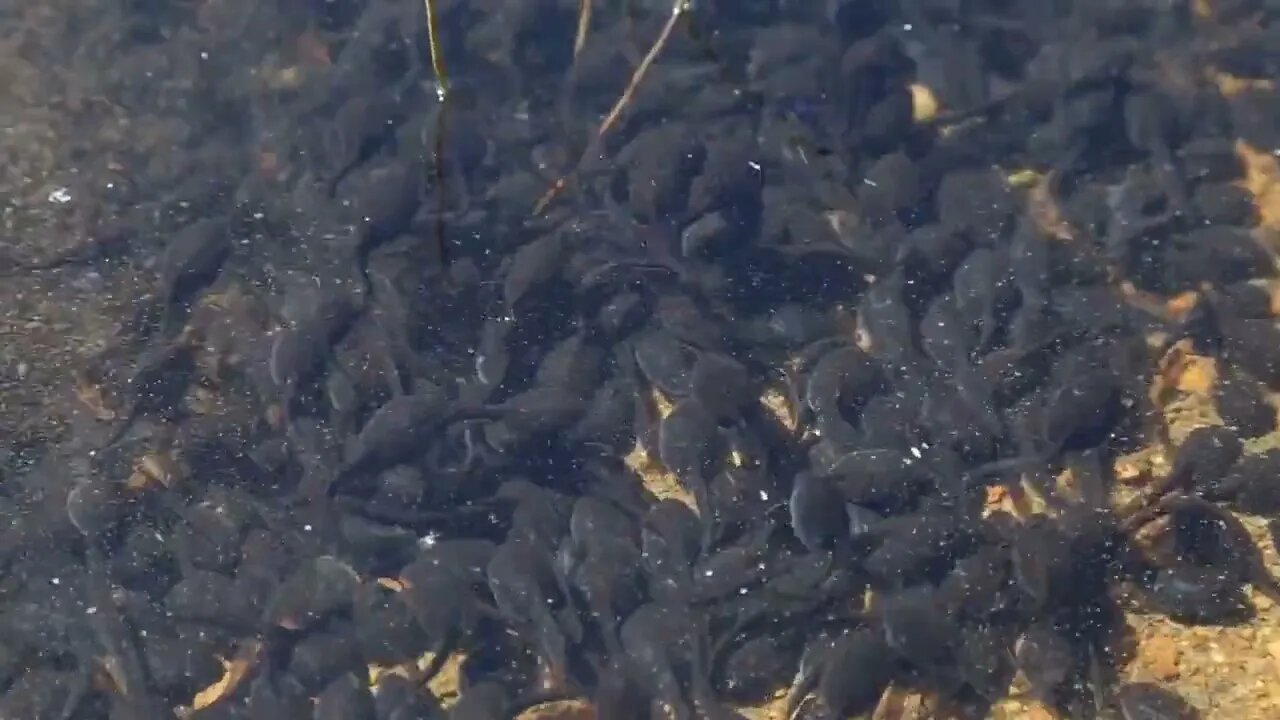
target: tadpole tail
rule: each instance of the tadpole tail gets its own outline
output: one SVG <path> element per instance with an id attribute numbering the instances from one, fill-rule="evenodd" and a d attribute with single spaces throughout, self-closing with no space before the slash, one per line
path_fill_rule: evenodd
<path id="1" fill-rule="evenodd" d="M 1048 457 L 1045 453 L 1035 453 L 1037 454 L 1019 456 L 991 461 L 978 466 L 965 473 L 966 485 L 970 482 L 1028 467 L 1038 463 L 1047 461 Z"/>
<path id="2" fill-rule="evenodd" d="M 174 303 L 171 299 L 163 302 L 158 327 L 159 333 L 161 337 L 167 337 L 169 333 L 173 315 L 173 307 Z"/>
<path id="3" fill-rule="evenodd" d="M 116 445 L 133 426 L 140 414 L 138 402 L 135 400 L 130 403 L 128 411 L 124 417 L 111 432 L 107 439 L 103 442 L 99 448 L 100 451 L 104 451 Z"/>

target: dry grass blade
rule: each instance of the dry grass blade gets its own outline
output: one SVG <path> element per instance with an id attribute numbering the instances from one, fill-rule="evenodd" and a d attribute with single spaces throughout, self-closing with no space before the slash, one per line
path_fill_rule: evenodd
<path id="1" fill-rule="evenodd" d="M 576 60 L 584 45 L 589 29 L 593 7 L 592 0 L 580 0 L 579 16 L 573 54 Z"/>
<path id="2" fill-rule="evenodd" d="M 439 40 L 439 33 L 437 17 L 434 0 L 424 0 L 429 47 L 433 69 L 437 82 L 437 96 L 443 101 L 448 93 L 448 80 Z"/>
<path id="3" fill-rule="evenodd" d="M 626 107 L 631 101 L 637 88 L 658 56 L 669 40 L 680 18 L 686 14 L 692 6 L 691 0 L 674 0 L 671 14 L 654 43 L 639 64 L 621 95 L 600 125 L 593 140 L 588 146 L 574 169 L 559 178 L 537 202 L 533 210 L 533 215 L 540 215 L 563 190 L 566 186 L 570 175 L 579 168 L 588 155 L 605 135 L 617 122 Z"/>

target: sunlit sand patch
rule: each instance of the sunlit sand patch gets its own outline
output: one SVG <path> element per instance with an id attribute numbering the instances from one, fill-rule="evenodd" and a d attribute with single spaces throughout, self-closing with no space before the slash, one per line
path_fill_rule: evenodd
<path id="1" fill-rule="evenodd" d="M 1009 172 L 1006 176 L 1006 182 L 1010 187 L 1017 188 L 1031 188 L 1037 185 L 1044 177 L 1042 173 L 1030 168 L 1025 168 Z"/>
<path id="2" fill-rule="evenodd" d="M 1280 230 L 1280 160 L 1273 154 L 1253 147 L 1242 140 L 1238 140 L 1235 145 L 1236 153 L 1245 165 L 1245 176 L 1238 184 L 1252 195 L 1259 214 L 1260 226 L 1268 230 Z"/>
<path id="3" fill-rule="evenodd" d="M 304 79 L 304 74 L 303 69 L 299 66 L 288 66 L 277 70 L 264 76 L 264 82 L 269 89 L 279 91 L 294 89 L 300 86 Z"/>
<path id="4" fill-rule="evenodd" d="M 454 653 L 444 664 L 438 673 L 428 682 L 427 687 L 441 702 L 446 708 L 452 705 L 459 698 L 461 683 L 461 667 L 467 656 L 463 653 Z M 419 669 L 425 668 L 432 658 L 428 653 L 417 661 Z"/>
<path id="5" fill-rule="evenodd" d="M 1156 375 L 1149 389 L 1149 398 L 1156 407 L 1165 407 L 1173 401 L 1178 393 L 1198 395 L 1208 395 L 1217 379 L 1217 367 L 1215 358 L 1195 354 L 1192 341 L 1188 339 L 1180 341 L 1172 346 L 1158 362 Z"/>
<path id="6" fill-rule="evenodd" d="M 445 709 L 453 705 L 461 694 L 462 672 L 462 664 L 467 658 L 466 653 L 456 652 L 446 660 L 438 672 L 425 685 Z M 370 688 L 378 688 L 378 684 L 390 675 L 395 675 L 410 680 L 420 675 L 422 670 L 427 670 L 435 658 L 434 653 L 424 652 L 418 659 L 398 665 L 368 665 L 367 670 Z"/>
<path id="7" fill-rule="evenodd" d="M 171 455 L 152 452 L 135 459 L 132 473 L 126 482 L 127 487 L 132 490 L 141 490 L 158 484 L 166 488 L 172 487 L 184 474 L 181 464 Z"/>
<path id="8" fill-rule="evenodd" d="M 930 717 L 945 717 L 936 706 L 936 698 L 927 698 L 923 694 L 902 688 L 892 683 L 885 691 L 871 716 L 871 720 L 923 720 Z"/>
<path id="9" fill-rule="evenodd" d="M 1270 433 L 1259 437 L 1242 439 L 1243 447 L 1246 454 L 1258 454 L 1267 452 L 1273 450 L 1280 449 L 1280 434 L 1276 433 Z"/>
<path id="10" fill-rule="evenodd" d="M 1158 362 L 1156 374 L 1148 390 L 1149 400 L 1162 413 L 1168 440 L 1175 446 L 1193 430 L 1206 425 L 1221 425 L 1222 421 L 1215 408 L 1211 393 L 1218 378 L 1217 361 L 1213 358 L 1196 354 L 1190 339 L 1175 343 Z"/>
<path id="11" fill-rule="evenodd" d="M 1175 387 L 1181 392 L 1206 395 L 1212 390 L 1217 381 L 1216 361 L 1209 357 L 1188 355 L 1177 376 Z"/>
<path id="12" fill-rule="evenodd" d="M 1276 87 L 1271 79 L 1244 78 L 1211 69 L 1207 74 L 1210 81 L 1215 85 L 1223 96 L 1229 98 L 1251 90 L 1272 90 Z"/>
<path id="13" fill-rule="evenodd" d="M 659 500 L 674 499 L 680 501 L 696 511 L 696 504 L 692 495 L 674 474 L 670 473 L 660 463 L 649 460 L 650 450 L 656 454 L 656 448 L 645 448 L 638 438 L 636 446 L 624 459 L 627 466 L 640 475 L 646 488 Z M 651 390 L 659 418 L 664 418 L 669 415 L 674 405 L 664 394 L 656 390 Z"/>
<path id="14" fill-rule="evenodd" d="M 687 490 L 676 476 L 658 465 L 642 460 L 645 464 L 643 468 L 637 468 L 632 459 L 638 454 L 643 458 L 643 451 L 637 450 L 627 457 L 627 463 L 641 475 L 645 487 L 659 500 L 673 499 L 685 504 L 696 512 L 697 507 L 692 494 Z"/>
<path id="15" fill-rule="evenodd" d="M 198 415 L 218 415 L 221 404 L 221 400 L 215 392 L 206 387 L 194 386 L 185 399 L 186 408 Z M 201 369 L 210 369 L 216 366 L 205 366 Z"/>
<path id="16" fill-rule="evenodd" d="M 454 653 L 444 663 L 440 669 L 427 684 L 427 688 L 440 702 L 443 707 L 447 708 L 456 702 L 460 694 L 461 666 L 467 657 L 465 653 Z M 396 676 L 411 680 L 419 676 L 422 671 L 429 667 L 435 656 L 428 651 L 415 660 L 397 665 L 383 665 L 371 664 L 367 666 L 367 681 L 370 688 L 375 688 L 387 676 Z"/>
<path id="17" fill-rule="evenodd" d="M 407 584 L 402 580 L 398 578 L 384 577 L 380 577 L 376 580 L 376 584 L 384 588 L 395 592 L 399 592 L 403 591 Z"/>
<path id="18" fill-rule="evenodd" d="M 1280 316 L 1280 282 L 1273 281 L 1266 285 L 1270 297 L 1269 308 L 1270 313 L 1273 317 Z"/>
<path id="19" fill-rule="evenodd" d="M 760 400 L 762 406 L 790 431 L 795 431 L 797 426 L 794 408 L 790 408 L 790 403 L 783 390 L 777 387 L 767 387 L 762 394 Z"/>
<path id="20" fill-rule="evenodd" d="M 256 640 L 246 640 L 241 645 L 238 651 L 230 660 L 219 658 L 224 670 L 222 677 L 207 687 L 196 693 L 189 707 L 179 707 L 176 712 L 181 717 L 187 717 L 193 713 L 209 707 L 233 693 L 245 679 L 257 660 L 262 644 Z"/>
<path id="21" fill-rule="evenodd" d="M 1167 300 L 1165 304 L 1166 311 L 1175 319 L 1182 320 L 1195 307 L 1199 300 L 1199 293 L 1192 291 L 1186 291 L 1175 296 Z"/>
<path id="22" fill-rule="evenodd" d="M 928 122 L 938 115 L 940 105 L 936 96 L 930 88 L 920 83 L 914 83 L 909 86 L 912 99 L 913 120 L 917 123 Z"/>
<path id="23" fill-rule="evenodd" d="M 1176 447 L 1194 430 L 1201 427 L 1222 425 L 1223 421 L 1216 409 L 1206 396 L 1195 394 L 1187 394 L 1165 406 L 1163 412 L 1168 430 L 1168 438 L 1171 444 Z"/>
<path id="24" fill-rule="evenodd" d="M 76 371 L 73 377 L 75 385 L 75 395 L 78 401 L 89 410 L 98 420 L 108 421 L 118 418 L 118 413 L 109 407 L 104 389 L 101 385 L 95 382 L 82 371 Z"/>
<path id="25" fill-rule="evenodd" d="M 1052 174 L 1036 175 L 1027 194 L 1027 207 L 1029 216 L 1043 232 L 1055 239 L 1063 241 L 1073 241 L 1075 236 L 1069 224 L 1064 218 L 1058 205 L 1051 192 Z M 1024 183 L 1029 179 L 1023 178 Z"/>
<path id="26" fill-rule="evenodd" d="M 1149 446 L 1140 450 L 1121 456 L 1114 461 L 1113 468 L 1117 481 L 1123 485 L 1130 486 L 1145 482 L 1150 477 L 1166 474 L 1170 468 L 1167 455 L 1159 446 Z"/>

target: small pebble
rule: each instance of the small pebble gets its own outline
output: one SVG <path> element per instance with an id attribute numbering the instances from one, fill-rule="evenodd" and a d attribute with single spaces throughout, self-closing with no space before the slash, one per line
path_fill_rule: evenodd
<path id="1" fill-rule="evenodd" d="M 1165 681 L 1173 679 L 1179 676 L 1179 647 L 1172 638 L 1165 636 L 1155 636 L 1143 642 L 1139 650 L 1139 661 L 1141 665 L 1153 678 Z"/>

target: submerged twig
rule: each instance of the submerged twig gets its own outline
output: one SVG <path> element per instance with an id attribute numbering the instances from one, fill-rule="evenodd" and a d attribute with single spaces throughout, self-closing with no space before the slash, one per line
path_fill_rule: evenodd
<path id="1" fill-rule="evenodd" d="M 433 70 L 437 83 L 437 95 L 442 102 L 448 94 L 448 80 L 439 39 L 439 32 L 434 0 L 424 0 L 429 48 Z"/>
<path id="2" fill-rule="evenodd" d="M 654 43 L 635 70 L 621 95 L 600 125 L 594 137 L 572 170 L 559 178 L 537 202 L 533 210 L 533 215 L 540 215 L 547 207 L 565 188 L 569 178 L 583 163 L 589 154 L 617 122 L 626 106 L 630 103 L 637 88 L 668 41 L 677 23 L 693 6 L 692 0 L 674 0 L 671 14 Z"/>

